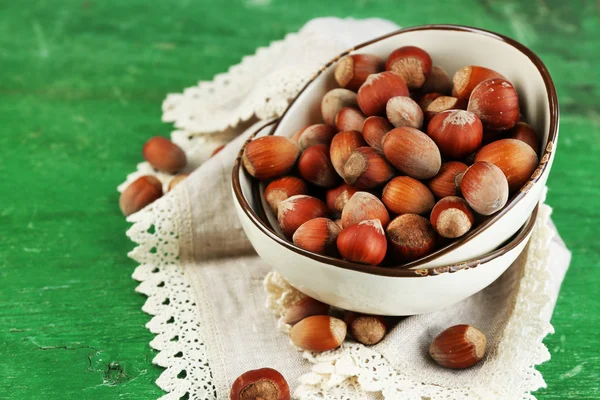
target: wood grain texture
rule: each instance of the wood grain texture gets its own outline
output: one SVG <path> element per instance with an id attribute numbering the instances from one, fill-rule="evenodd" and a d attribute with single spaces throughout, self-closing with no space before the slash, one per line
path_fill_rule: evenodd
<path id="1" fill-rule="evenodd" d="M 120 214 L 115 188 L 141 159 L 141 147 L 149 136 L 169 133 L 171 127 L 160 123 L 160 105 L 165 95 L 222 72 L 245 55 L 300 28 L 308 19 L 325 15 L 390 18 L 403 26 L 441 22 L 474 25 L 509 35 L 534 49 L 547 65 L 557 85 L 561 108 L 561 138 L 549 185 L 548 203 L 554 207 L 554 220 L 574 256 L 552 320 L 556 333 L 545 340 L 553 359 L 540 367 L 549 387 L 537 392 L 538 399 L 600 399 L 600 296 L 600 242 L 598 238 L 600 179 L 600 112 L 600 50 L 598 46 L 600 5 L 597 1 L 422 1 L 416 2 L 378 1 L 327 2 L 312 0 L 293 3 L 281 0 L 252 0 L 241 2 L 172 0 L 152 3 L 142 0 L 63 0 L 22 2 L 0 1 L 0 169 L 3 189 L 0 202 L 0 399 L 97 399 L 151 399 L 163 394 L 153 383 L 162 370 L 150 363 L 155 354 L 147 345 L 153 336 L 143 327 L 149 317 L 140 311 L 145 298 L 133 292 L 136 283 L 130 278 L 135 263 L 125 257 L 133 245 L 123 235 L 128 226 Z"/>

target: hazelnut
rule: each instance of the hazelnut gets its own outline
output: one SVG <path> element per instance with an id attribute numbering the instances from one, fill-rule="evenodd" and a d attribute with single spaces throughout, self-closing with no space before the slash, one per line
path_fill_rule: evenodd
<path id="1" fill-rule="evenodd" d="M 345 183 L 335 188 L 328 190 L 326 194 L 326 203 L 330 211 L 340 214 L 351 196 L 358 191 L 358 189 L 346 183 Z"/>
<path id="2" fill-rule="evenodd" d="M 367 118 L 364 122 L 362 129 L 362 135 L 367 144 L 377 150 L 382 151 L 382 147 L 381 142 L 384 135 L 395 127 L 389 122 L 389 121 L 382 117 L 376 116 L 372 116 Z"/>
<path id="3" fill-rule="evenodd" d="M 342 108 L 347 107 L 357 107 L 357 94 L 347 89 L 337 88 L 326 93 L 321 102 L 321 111 L 324 122 L 334 127 L 335 123 L 335 117 Z"/>
<path id="4" fill-rule="evenodd" d="M 383 156 L 380 152 L 370 147 L 366 146 L 357 148 L 350 156 L 344 166 L 343 174 L 345 182 L 359 189 L 367 189 L 374 188 L 383 184 L 389 180 L 394 175 L 394 171 L 392 167 Z"/>
<path id="5" fill-rule="evenodd" d="M 377 73 L 381 71 L 383 66 L 383 60 L 376 56 L 369 54 L 353 54 L 344 57 L 338 61 L 334 74 L 335 79 L 340 86 L 354 91 L 358 90 L 363 83 L 365 82 L 369 75 Z"/>
<path id="6" fill-rule="evenodd" d="M 343 169 L 346 162 L 354 150 L 365 145 L 365 143 L 359 131 L 344 131 L 335 135 L 331 143 L 330 150 L 330 160 L 336 172 L 343 178 Z"/>
<path id="7" fill-rule="evenodd" d="M 473 90 L 470 96 L 467 110 L 472 112 L 478 116 L 481 120 L 485 129 L 488 129 L 500 131 L 510 129 L 519 121 L 520 117 L 519 100 L 516 90 L 510 82 L 504 79 L 498 78 L 486 80 L 477 85 Z"/>
<path id="8" fill-rule="evenodd" d="M 351 130 L 358 131 L 362 131 L 364 121 L 366 117 L 358 110 L 352 107 L 345 107 L 340 110 L 336 116 L 335 123 L 338 131 L 347 131 Z"/>
<path id="9" fill-rule="evenodd" d="M 153 176 L 142 176 L 133 182 L 121 193 L 119 203 L 122 212 L 126 217 L 142 209 L 162 196 L 163 192 L 161 182 Z"/>
<path id="10" fill-rule="evenodd" d="M 360 314 L 352 312 L 348 312 L 346 315 L 344 320 L 353 338 L 360 343 L 368 346 L 377 344 L 383 339 L 387 332 L 387 323 L 384 317 L 374 315 Z"/>
<path id="11" fill-rule="evenodd" d="M 382 200 L 386 207 L 394 214 L 407 214 L 411 213 L 418 214 L 424 214 L 430 212 L 435 203 L 434 197 L 429 188 L 418 180 L 407 176 L 397 176 L 388 183 L 383 190 L 382 196 Z"/>
<path id="12" fill-rule="evenodd" d="M 387 102 L 386 108 L 386 112 L 388 119 L 393 125 L 395 127 L 401 127 L 405 126 L 420 129 L 423 124 L 423 112 L 417 103 L 409 97 L 403 96 L 399 96 L 393 97 Z"/>
<path id="13" fill-rule="evenodd" d="M 435 232 L 430 222 L 425 218 L 415 214 L 405 214 L 397 217 L 391 221 L 386 230 L 387 237 L 392 258 L 399 262 L 409 262 L 420 258 L 432 252 L 435 247 Z"/>
<path id="14" fill-rule="evenodd" d="M 295 195 L 279 203 L 278 208 L 278 221 L 281 228 L 286 237 L 291 238 L 297 229 L 306 222 L 313 219 L 326 216 L 327 212 L 327 207 L 322 201 L 314 197 L 303 195 Z"/>
<path id="15" fill-rule="evenodd" d="M 287 324 L 293 325 L 310 316 L 319 315 L 327 315 L 330 309 L 330 306 L 313 298 L 306 296 L 292 305 L 282 318 L 282 321 Z"/>
<path id="16" fill-rule="evenodd" d="M 187 163 L 186 156 L 182 149 L 167 138 L 157 136 L 148 140 L 143 147 L 143 158 L 147 161 L 156 169 L 160 171 L 172 174 L 175 173 L 184 167 Z"/>
<path id="17" fill-rule="evenodd" d="M 428 53 L 419 47 L 411 46 L 404 46 L 393 51 L 389 56 L 386 62 L 386 70 L 394 72 L 403 78 L 410 90 L 421 88 L 429 77 L 432 69 L 432 60 Z"/>
<path id="18" fill-rule="evenodd" d="M 453 78 L 453 89 L 452 96 L 467 100 L 470 96 L 474 88 L 480 83 L 486 80 L 494 78 L 500 78 L 505 79 L 505 77 L 499 73 L 493 70 L 480 66 L 467 66 L 462 68 L 456 72 Z"/>
<path id="19" fill-rule="evenodd" d="M 175 188 L 175 187 L 189 176 L 189 174 L 179 174 L 175 176 L 169 181 L 167 192 L 169 192 Z"/>
<path id="20" fill-rule="evenodd" d="M 333 187 L 338 183 L 339 178 L 331 163 L 329 146 L 321 144 L 308 147 L 302 154 L 298 161 L 298 170 L 302 178 L 320 187 Z"/>
<path id="21" fill-rule="evenodd" d="M 453 239 L 462 236 L 470 230 L 474 222 L 474 215 L 472 211 L 465 200 L 459 197 L 453 196 L 449 196 L 442 199 L 434 206 L 430 216 L 430 222 L 438 234 L 443 237 Z"/>
<path id="22" fill-rule="evenodd" d="M 435 100 L 440 97 L 445 96 L 440 93 L 436 92 L 432 92 L 424 95 L 419 99 L 418 103 L 422 111 L 425 112 L 428 106 Z"/>
<path id="23" fill-rule="evenodd" d="M 468 168 L 464 173 L 460 181 L 460 189 L 463 196 L 471 208 L 481 215 L 490 215 L 501 209 L 506 203 L 508 199 L 509 189 L 507 180 L 502 171 L 492 163 L 483 161 L 484 162 L 477 162 Z"/>
<path id="24" fill-rule="evenodd" d="M 455 181 L 456 175 L 465 171 L 469 167 L 465 164 L 457 161 L 448 161 L 450 162 L 443 163 L 437 175 L 429 180 L 427 184 L 432 193 L 438 198 L 442 198 L 448 196 L 456 196 L 458 193 L 458 188 Z"/>
<path id="25" fill-rule="evenodd" d="M 383 261 L 386 255 L 387 245 L 385 234 L 379 219 L 360 221 L 358 224 L 352 225 L 343 229 L 338 238 L 337 243 L 338 251 L 343 258 L 349 261 L 373 265 L 378 265 Z"/>
<path id="26" fill-rule="evenodd" d="M 474 152 L 480 147 L 483 135 L 483 128 L 480 119 L 474 114 L 468 111 L 460 110 L 449 110 L 437 114 L 429 123 L 427 129 L 427 134 L 431 137 L 438 147 L 443 156 L 457 159 L 461 159 Z"/>
<path id="27" fill-rule="evenodd" d="M 439 96 L 432 100 L 427 106 L 424 111 L 424 119 L 430 120 L 438 114 L 445 111 L 449 110 L 466 109 L 468 104 L 466 100 L 448 96 Z"/>
<path id="28" fill-rule="evenodd" d="M 375 219 L 379 220 L 382 226 L 386 227 L 390 220 L 389 214 L 384 204 L 373 194 L 366 192 L 355 192 L 347 202 L 343 209 L 341 218 L 343 227 L 346 228 L 352 225 L 357 224 L 362 221 Z"/>
<path id="29" fill-rule="evenodd" d="M 295 195 L 305 195 L 309 192 L 306 183 L 302 180 L 296 177 L 290 176 L 286 176 L 277 179 L 268 184 L 265 189 L 264 194 L 265 199 L 274 213 L 277 214 L 277 211 L 279 203 Z"/>
<path id="30" fill-rule="evenodd" d="M 486 348 L 486 337 L 480 330 L 468 325 L 456 325 L 445 330 L 436 337 L 432 342 L 429 349 L 430 356 L 440 365 L 447 368 L 457 369 L 461 369 L 470 367 L 481 361 L 484 356 Z"/>
<path id="31" fill-rule="evenodd" d="M 538 164 L 538 158 L 535 152 L 529 145 L 522 141 L 515 139 L 501 139 L 485 146 L 476 153 L 475 162 L 486 161 L 496 165 L 505 175 L 508 182 L 510 192 L 514 192 L 520 189 L 530 178 Z"/>
<path id="32" fill-rule="evenodd" d="M 242 159 L 243 164 L 248 173 L 259 180 L 266 180 L 287 174 L 293 168 L 300 153 L 300 149 L 296 143 L 289 139 L 281 136 L 265 136 L 253 140 L 246 144 Z"/>
<path id="33" fill-rule="evenodd" d="M 269 368 L 260 369 L 248 371 L 238 377 L 233 384 L 230 393 L 230 400 L 290 400 L 290 390 L 288 384 L 283 376 L 276 370 Z"/>
<path id="34" fill-rule="evenodd" d="M 328 255 L 335 255 L 336 251 L 336 242 L 341 230 L 337 224 L 331 220 L 326 218 L 315 218 L 304 223 L 297 229 L 293 235 L 293 243 L 300 248 L 319 254 Z"/>
<path id="35" fill-rule="evenodd" d="M 370 75 L 358 91 L 357 97 L 358 105 L 365 116 L 382 115 L 385 113 L 386 105 L 389 99 L 396 96 L 409 96 L 409 92 L 405 82 L 401 77 L 391 72 L 388 71 Z"/>
<path id="36" fill-rule="evenodd" d="M 300 130 L 291 137 L 299 146 L 302 151 L 309 147 L 314 145 L 321 144 L 329 145 L 336 132 L 335 128 L 333 126 L 325 124 L 312 124 Z"/>
<path id="37" fill-rule="evenodd" d="M 510 132 L 512 138 L 515 139 L 520 140 L 526 143 L 539 155 L 540 144 L 537 135 L 531 126 L 525 122 L 520 121 L 514 126 Z"/>
<path id="38" fill-rule="evenodd" d="M 431 178 L 437 174 L 441 165 L 441 156 L 438 148 L 431 138 L 424 133 L 416 129 L 408 127 L 400 127 L 392 130 L 387 133 L 382 140 L 383 153 L 389 162 L 400 171 L 407 175 L 417 179 L 426 179 Z"/>
<path id="39" fill-rule="evenodd" d="M 433 65 L 431 71 L 431 72 L 425 83 L 421 89 L 421 92 L 426 93 L 430 93 L 435 92 L 440 94 L 449 95 L 451 94 L 453 84 L 451 79 L 447 72 L 443 68 Z"/>
<path id="40" fill-rule="evenodd" d="M 347 327 L 343 321 L 333 317 L 321 315 L 316 315 L 307 317 L 294 325 L 290 332 L 290 339 L 296 346 L 304 350 L 316 352 L 320 352 L 332 350 L 340 346 L 345 339 Z"/>

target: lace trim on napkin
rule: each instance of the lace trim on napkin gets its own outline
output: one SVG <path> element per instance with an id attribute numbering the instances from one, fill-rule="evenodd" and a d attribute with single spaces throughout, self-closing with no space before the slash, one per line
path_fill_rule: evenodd
<path id="1" fill-rule="evenodd" d="M 553 326 L 543 318 L 552 306 L 552 298 L 547 288 L 551 273 L 547 267 L 548 253 L 547 249 L 553 236 L 553 230 L 548 226 L 551 210 L 549 206 L 541 205 L 537 221 L 530 241 L 521 260 L 525 264 L 524 273 L 517 294 L 515 309 L 505 328 L 503 339 L 500 341 L 496 360 L 488 365 L 484 364 L 489 378 L 482 382 L 481 386 L 450 388 L 424 384 L 411 379 L 410 375 L 394 369 L 382 355 L 371 349 L 359 344 L 346 342 L 336 350 L 320 354 L 304 352 L 304 357 L 313 364 L 311 371 L 300 378 L 300 385 L 294 393 L 295 397 L 310 400 L 338 400 L 366 398 L 368 392 L 380 392 L 386 400 L 399 399 L 417 400 L 484 399 L 498 398 L 499 393 L 511 393 L 509 399 L 535 399 L 531 392 L 546 386 L 542 376 L 534 367 L 550 359 L 550 355 L 542 340 L 548 334 L 553 332 Z M 265 289 L 268 295 L 267 308 L 280 317 L 299 294 L 277 272 L 271 272 L 265 279 Z M 494 382 L 511 382 L 510 387 L 494 388 Z M 279 322 L 279 328 L 284 332 L 289 331 L 289 326 Z M 497 368 L 503 364 L 510 364 L 512 368 Z M 513 380 L 516 375 L 522 377 L 517 381 Z"/>

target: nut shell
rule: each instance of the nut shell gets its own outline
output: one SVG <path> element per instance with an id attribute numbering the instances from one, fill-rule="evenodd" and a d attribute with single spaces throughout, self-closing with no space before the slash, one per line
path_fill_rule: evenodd
<path id="1" fill-rule="evenodd" d="M 434 65 L 432 67 L 430 75 L 421 89 L 421 92 L 426 93 L 430 93 L 434 92 L 446 95 L 450 95 L 452 91 L 452 87 L 453 85 L 452 80 L 446 71 L 442 68 Z"/>
<path id="2" fill-rule="evenodd" d="M 316 218 L 325 217 L 327 213 L 327 207 L 322 201 L 314 197 L 303 195 L 295 195 L 279 203 L 278 210 L 278 221 L 281 228 L 286 237 L 291 238 L 298 228 L 303 224 L 308 221 Z"/>
<path id="3" fill-rule="evenodd" d="M 423 125 L 423 120 L 424 118 L 423 113 L 419 105 L 409 97 L 403 96 L 396 96 L 398 97 L 393 97 L 387 102 L 386 109 L 386 114 L 388 119 L 394 127 L 400 127 L 405 126 L 420 129 Z"/>
<path id="4" fill-rule="evenodd" d="M 401 262 L 410 262 L 425 256 L 434 250 L 436 239 L 435 232 L 430 222 L 425 218 L 415 214 L 405 214 L 397 217 L 391 221 L 386 230 L 387 239 L 392 258 L 396 261 Z"/>
<path id="5" fill-rule="evenodd" d="M 496 166 L 489 162 L 481 161 L 475 163 L 465 171 L 460 182 L 461 193 L 471 208 L 478 213 L 484 215 L 490 215 L 500 210 L 507 203 L 509 192 L 508 182 L 502 171 Z"/>
<path id="6" fill-rule="evenodd" d="M 286 176 L 277 179 L 268 184 L 265 189 L 264 196 L 272 211 L 277 215 L 277 211 L 279 203 L 295 195 L 304 195 L 308 194 L 308 188 L 305 182 L 299 178 L 291 176 Z"/>
<path id="7" fill-rule="evenodd" d="M 336 242 L 341 230 L 337 224 L 331 220 L 326 218 L 315 218 L 304 223 L 297 229 L 293 235 L 293 243 L 300 248 L 319 254 L 328 255 L 336 255 Z"/>
<path id="8" fill-rule="evenodd" d="M 384 260 L 387 250 L 387 244 L 385 234 L 382 226 L 379 220 L 370 220 L 362 221 L 357 224 L 344 228 L 338 237 L 337 244 L 338 250 L 342 257 L 349 261 L 373 265 L 378 265 Z"/>
<path id="9" fill-rule="evenodd" d="M 382 115 L 385 113 L 386 105 L 390 98 L 398 96 L 409 96 L 409 91 L 404 80 L 399 76 L 391 72 L 388 71 L 370 75 L 358 91 L 357 100 L 360 108 L 365 116 Z"/>
<path id="10" fill-rule="evenodd" d="M 435 202 L 434 197 L 430 189 L 418 180 L 407 176 L 397 176 L 390 181 L 383 189 L 382 200 L 389 211 L 395 214 L 425 214 L 433 209 Z"/>
<path id="11" fill-rule="evenodd" d="M 301 155 L 298 161 L 298 170 L 303 179 L 316 185 L 316 186 L 328 188 L 334 186 L 338 183 L 339 178 L 331 163 L 329 146 L 321 144 L 308 147 Z"/>
<path id="12" fill-rule="evenodd" d="M 344 57 L 338 61 L 334 73 L 335 80 L 340 86 L 355 91 L 357 91 L 370 75 L 380 72 L 383 68 L 383 60 L 376 56 L 369 54 L 353 54 Z"/>
<path id="13" fill-rule="evenodd" d="M 306 296 L 292 305 L 282 317 L 282 322 L 293 325 L 310 316 L 319 315 L 327 315 L 330 309 L 330 306 L 313 298 Z"/>
<path id="14" fill-rule="evenodd" d="M 175 176 L 169 181 L 167 192 L 169 192 L 175 188 L 175 187 L 189 176 L 189 174 L 179 174 Z"/>
<path id="15" fill-rule="evenodd" d="M 321 102 L 321 111 L 324 122 L 334 127 L 335 123 L 335 117 L 342 108 L 347 107 L 354 107 L 358 106 L 356 93 L 347 89 L 337 88 L 326 93 Z"/>
<path id="16" fill-rule="evenodd" d="M 434 177 L 439 171 L 441 164 L 441 156 L 438 147 L 431 138 L 424 133 L 416 129 L 407 127 L 400 127 L 392 130 L 385 135 L 382 141 L 383 152 L 388 161 L 395 167 L 402 172 L 407 175 L 417 179 L 428 179 Z"/>
<path id="17" fill-rule="evenodd" d="M 353 196 L 352 195 L 358 191 L 358 189 L 346 183 L 343 184 L 335 188 L 328 190 L 326 194 L 326 203 L 330 211 L 334 213 L 341 213 L 349 199 Z"/>
<path id="18" fill-rule="evenodd" d="M 512 138 L 515 139 L 520 140 L 526 143 L 539 155 L 540 144 L 537 135 L 531 126 L 525 122 L 520 121 L 514 126 L 510 132 Z"/>
<path id="19" fill-rule="evenodd" d="M 432 342 L 429 349 L 429 353 L 434 360 L 440 365 L 447 368 L 458 369 L 468 368 L 479 362 L 484 357 L 486 348 L 486 337 L 480 330 L 468 325 L 457 325 L 447 329 L 438 335 Z"/>
<path id="20" fill-rule="evenodd" d="M 264 136 L 251 141 L 245 146 L 242 161 L 246 171 L 259 180 L 266 180 L 275 178 L 286 174 L 293 168 L 300 153 L 300 149 L 296 143 L 289 139 L 281 136 Z"/>
<path id="21" fill-rule="evenodd" d="M 442 199 L 434 206 L 430 216 L 430 222 L 438 234 L 443 237 L 453 239 L 462 236 L 470 230 L 474 223 L 474 215 L 472 211 L 465 200 L 459 197 L 453 196 L 449 196 Z"/>
<path id="22" fill-rule="evenodd" d="M 333 166 L 338 175 L 343 178 L 343 172 L 344 166 L 350 156 L 354 150 L 365 145 L 365 143 L 359 131 L 344 131 L 335 135 L 331 143 L 330 150 L 330 159 Z"/>
<path id="23" fill-rule="evenodd" d="M 187 161 L 186 156 L 182 149 L 167 138 L 157 136 L 148 140 L 143 147 L 143 158 L 147 161 L 156 169 L 160 171 L 172 174 L 180 170 L 187 165 Z"/>
<path id="24" fill-rule="evenodd" d="M 230 400 L 254 400 L 258 399 L 265 400 L 290 400 L 290 391 L 289 386 L 284 377 L 276 370 L 269 368 L 261 368 L 263 369 L 251 370 L 246 372 L 238 377 L 232 385 L 230 392 Z"/>
<path id="25" fill-rule="evenodd" d="M 382 151 L 382 145 L 381 143 L 384 135 L 395 127 L 386 119 L 382 117 L 378 116 L 372 116 L 367 118 L 364 122 L 362 129 L 362 133 L 363 137 L 367 144 L 377 150 Z"/>
<path id="26" fill-rule="evenodd" d="M 385 336 L 387 332 L 387 323 L 384 317 L 374 315 L 360 314 L 352 312 L 348 312 L 344 319 L 353 338 L 358 342 L 365 345 L 374 345 L 380 342 Z"/>
<path id="27" fill-rule="evenodd" d="M 522 141 L 515 139 L 501 139 L 485 146 L 478 151 L 475 157 L 475 162 L 486 161 L 496 165 L 505 175 L 508 182 L 510 192 L 515 192 L 521 188 L 530 178 L 538 164 L 538 158 L 535 152 L 529 145 Z"/>
<path id="28" fill-rule="evenodd" d="M 347 329 L 346 324 L 342 321 L 334 317 L 319 315 L 305 318 L 293 326 L 290 332 L 290 338 L 294 344 L 301 349 L 310 351 L 321 352 L 335 349 L 341 345 L 345 338 Z"/>
<path id="29" fill-rule="evenodd" d="M 480 147 L 483 136 L 483 127 L 479 118 L 474 114 L 468 111 L 460 110 L 449 110 L 437 114 L 429 123 L 427 129 L 427 134 L 431 137 L 438 147 L 442 155 L 449 158 L 460 159 L 465 157 L 474 152 Z"/>
<path id="30" fill-rule="evenodd" d="M 456 182 L 456 176 L 459 174 L 464 172 L 469 167 L 465 164 L 457 161 L 448 161 L 450 162 L 443 163 L 437 175 L 427 182 L 427 184 L 432 193 L 438 198 L 442 198 L 448 196 L 456 196 L 459 192 Z"/>
<path id="31" fill-rule="evenodd" d="M 386 70 L 394 72 L 404 79 L 409 89 L 418 89 L 423 86 L 430 75 L 432 67 L 432 61 L 430 55 L 424 50 L 415 46 L 404 46 L 393 51 L 389 56 L 386 62 Z"/>
<path id="32" fill-rule="evenodd" d="M 121 193 L 119 201 L 120 209 L 125 216 L 128 216 L 140 210 L 153 202 L 162 196 L 163 192 L 161 182 L 153 176 L 142 176 L 133 182 Z"/>
<path id="33" fill-rule="evenodd" d="M 341 132 L 342 131 L 354 130 L 359 132 L 362 131 L 363 125 L 366 118 L 360 111 L 355 108 L 351 107 L 345 107 L 340 110 L 336 116 L 335 121 L 337 130 Z"/>
<path id="34" fill-rule="evenodd" d="M 300 150 L 304 150 L 309 147 L 314 145 L 321 144 L 329 145 L 336 132 L 335 128 L 333 126 L 325 124 L 313 124 L 302 129 L 292 136 L 292 140 L 299 144 Z"/>
<path id="35" fill-rule="evenodd" d="M 394 171 L 392 167 L 383 156 L 380 152 L 368 146 L 364 146 L 356 149 L 350 156 L 344 166 L 343 174 L 345 182 L 354 186 L 359 189 L 370 189 L 382 185 L 394 176 Z"/>
<path id="36" fill-rule="evenodd" d="M 424 116 L 426 120 L 430 120 L 440 113 L 445 111 L 458 109 L 462 110 L 466 109 L 468 104 L 466 100 L 448 96 L 439 96 L 432 100 L 426 107 L 424 111 Z"/>
<path id="37" fill-rule="evenodd" d="M 379 220 L 382 226 L 386 227 L 390 220 L 389 214 L 384 204 L 377 197 L 370 193 L 359 191 L 352 195 L 352 197 L 347 202 L 342 212 L 342 226 L 346 228 L 352 225 L 357 224 L 363 221 L 376 219 Z"/>
<path id="38" fill-rule="evenodd" d="M 472 112 L 478 116 L 481 120 L 485 129 L 500 131 L 506 130 L 511 128 L 519 121 L 520 117 L 519 101 L 517 93 L 515 89 L 511 83 L 504 79 L 496 78 L 487 80 L 482 82 L 474 88 L 470 96 L 467 110 Z"/>
<path id="39" fill-rule="evenodd" d="M 453 78 L 453 91 L 452 96 L 467 100 L 470 96 L 474 88 L 480 83 L 486 80 L 494 78 L 500 78 L 505 79 L 504 76 L 496 71 L 480 66 L 466 66 L 456 72 Z"/>

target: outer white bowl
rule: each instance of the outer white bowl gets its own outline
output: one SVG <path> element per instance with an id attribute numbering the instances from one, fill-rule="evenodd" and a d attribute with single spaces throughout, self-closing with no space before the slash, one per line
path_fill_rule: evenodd
<path id="1" fill-rule="evenodd" d="M 398 268 L 371 267 L 315 254 L 302 250 L 286 240 L 268 221 L 273 219 L 269 209 L 263 210 L 257 183 L 240 168 L 242 149 L 233 171 L 233 191 L 237 211 L 247 235 L 260 256 L 297 288 L 308 295 L 344 309 L 386 315 L 409 315 L 433 311 L 464 299 L 489 285 L 513 262 L 528 241 L 532 223 L 524 225 L 539 201 L 553 161 L 558 133 L 558 106 L 555 88 L 547 70 L 539 58 L 524 46 L 506 37 L 474 28 L 446 25 L 432 25 L 405 29 L 366 43 L 344 53 L 325 66 L 305 87 L 291 104 L 278 122 L 258 131 L 258 135 L 271 134 L 289 136 L 304 126 L 320 121 L 320 100 L 326 92 L 336 86 L 333 75 L 336 60 L 353 51 L 376 54 L 384 58 L 397 47 L 411 45 L 423 47 L 431 54 L 435 64 L 443 67 L 451 74 L 464 65 L 482 65 L 499 71 L 512 81 L 520 96 L 522 112 L 539 135 L 543 150 L 539 166 L 526 184 L 501 211 L 489 217 L 462 238 L 428 256 Z M 523 226 L 522 232 L 505 247 L 498 248 L 513 236 Z"/>

